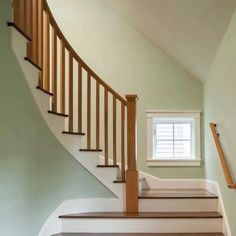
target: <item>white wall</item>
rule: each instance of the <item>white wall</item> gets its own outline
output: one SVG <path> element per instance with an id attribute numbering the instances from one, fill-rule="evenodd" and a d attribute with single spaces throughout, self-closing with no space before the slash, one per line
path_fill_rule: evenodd
<path id="1" fill-rule="evenodd" d="M 206 178 L 211 179 L 218 182 L 220 186 L 225 206 L 232 232 L 232 235 L 236 235 L 236 206 L 234 203 L 236 199 L 236 191 L 227 188 L 226 182 L 224 177 L 222 168 L 219 162 L 217 153 L 209 127 L 209 122 L 217 122 L 220 137 L 227 160 L 234 176 L 236 176 L 236 125 L 235 121 L 236 113 L 236 68 L 235 64 L 236 60 L 236 12 L 234 14 L 226 34 L 220 46 L 212 67 L 211 72 L 205 83 L 204 92 L 205 132 L 205 150 L 206 172 Z"/>
<path id="2" fill-rule="evenodd" d="M 58 0 L 56 1 L 48 0 L 49 4 L 56 19 L 62 31 L 74 48 L 79 54 L 95 71 L 99 75 L 118 92 L 122 95 L 129 94 L 137 94 L 139 98 L 138 105 L 138 150 L 139 166 L 141 170 L 166 178 L 203 178 L 203 167 L 173 168 L 148 168 L 146 164 L 146 128 L 145 111 L 148 109 L 170 109 L 177 110 L 179 109 L 202 110 L 202 83 L 196 79 L 175 62 L 147 40 L 113 12 L 97 0 Z"/>

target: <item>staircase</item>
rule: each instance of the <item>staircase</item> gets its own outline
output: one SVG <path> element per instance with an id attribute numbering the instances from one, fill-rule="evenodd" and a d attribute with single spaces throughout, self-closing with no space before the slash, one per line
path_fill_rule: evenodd
<path id="1" fill-rule="evenodd" d="M 17 58 L 24 72 L 27 81 L 37 104 L 48 126 L 60 142 L 72 155 L 76 159 L 114 193 L 117 198 L 98 201 L 97 205 L 91 206 L 87 212 L 83 210 L 74 214 L 75 207 L 70 214 L 55 213 L 56 217 L 60 219 L 61 236 L 95 235 L 167 235 L 210 236 L 227 235 L 227 230 L 223 229 L 224 219 L 220 211 L 220 205 L 217 194 L 207 191 L 205 184 L 201 181 L 163 181 L 138 171 L 136 167 L 136 111 L 137 95 L 131 95 L 121 96 L 98 76 L 78 55 L 66 39 L 57 24 L 51 12 L 46 0 L 13 0 L 13 21 L 8 23 L 12 30 L 12 45 Z M 42 232 L 39 236 L 49 236 L 53 234 Z"/>

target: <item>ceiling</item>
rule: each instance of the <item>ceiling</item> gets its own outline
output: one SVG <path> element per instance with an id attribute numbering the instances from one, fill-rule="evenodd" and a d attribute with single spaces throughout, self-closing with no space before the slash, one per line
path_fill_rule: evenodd
<path id="1" fill-rule="evenodd" d="M 236 0 L 102 0 L 106 5 L 117 13 L 138 31 L 151 41 L 154 44 L 163 50 L 197 78 L 203 81 L 207 76 L 216 53 L 236 6 Z"/>

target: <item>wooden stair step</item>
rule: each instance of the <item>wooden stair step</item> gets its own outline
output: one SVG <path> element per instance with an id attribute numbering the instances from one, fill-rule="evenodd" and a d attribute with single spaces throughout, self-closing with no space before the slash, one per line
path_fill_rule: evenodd
<path id="1" fill-rule="evenodd" d="M 102 152 L 102 149 L 79 149 L 79 151 L 84 152 Z"/>
<path id="2" fill-rule="evenodd" d="M 126 180 L 118 179 L 114 181 L 112 182 L 114 183 L 126 183 Z"/>
<path id="3" fill-rule="evenodd" d="M 82 219 L 80 218 L 86 219 L 84 218 L 91 219 L 106 219 L 110 218 L 115 219 L 150 219 L 171 218 L 222 218 L 222 215 L 218 212 L 142 212 L 136 213 L 116 212 L 88 212 L 90 213 L 85 213 L 71 214 L 59 216 L 59 218 L 64 219 Z"/>
<path id="4" fill-rule="evenodd" d="M 38 65 L 32 60 L 28 57 L 25 57 L 24 59 L 34 66 L 36 68 L 41 71 L 42 71 L 42 68 Z"/>
<path id="5" fill-rule="evenodd" d="M 14 28 L 22 35 L 29 41 L 32 41 L 31 37 L 27 35 L 24 31 L 13 22 L 9 22 L 6 24 L 10 27 L 13 27 Z"/>
<path id="6" fill-rule="evenodd" d="M 98 168 L 119 168 L 119 165 L 97 165 Z"/>
<path id="7" fill-rule="evenodd" d="M 37 89 L 47 94 L 48 95 L 53 96 L 53 94 L 52 93 L 47 91 L 47 90 L 44 89 L 39 86 L 36 86 L 36 90 Z"/>
<path id="8" fill-rule="evenodd" d="M 195 199 L 199 199 L 212 198 L 214 199 L 219 197 L 215 195 L 204 189 L 152 189 L 150 190 L 143 190 L 139 195 L 139 199 L 173 199 L 171 198 L 177 199 L 175 198 L 184 199 L 188 199 L 190 198 Z"/>
<path id="9" fill-rule="evenodd" d="M 52 236 L 137 236 L 135 235 L 142 236 L 224 236 L 224 234 L 222 233 L 60 233 Z"/>
<path id="10" fill-rule="evenodd" d="M 61 113 L 50 111 L 47 112 L 50 114 L 61 116 L 66 118 L 69 116 L 66 114 Z"/>
<path id="11" fill-rule="evenodd" d="M 86 134 L 82 132 L 74 132 L 64 131 L 61 133 L 65 134 L 74 135 L 79 135 L 83 136 Z"/>

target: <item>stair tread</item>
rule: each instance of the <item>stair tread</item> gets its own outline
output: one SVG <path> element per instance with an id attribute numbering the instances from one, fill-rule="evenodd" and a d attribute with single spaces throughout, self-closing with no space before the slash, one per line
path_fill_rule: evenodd
<path id="1" fill-rule="evenodd" d="M 215 194 L 211 193 L 208 191 L 204 189 L 153 189 L 149 190 L 144 190 L 139 194 L 139 198 L 142 199 L 146 199 L 144 198 L 150 199 L 155 198 L 153 199 L 164 198 L 218 198 Z"/>
<path id="2" fill-rule="evenodd" d="M 136 236 L 134 235 L 143 236 L 224 236 L 224 234 L 222 233 L 60 233 L 52 236 Z"/>
<path id="3" fill-rule="evenodd" d="M 218 212 L 142 212 L 136 213 L 116 212 L 88 212 L 90 213 L 85 213 L 71 214 L 59 216 L 59 218 L 74 218 L 72 219 L 79 218 L 120 218 L 133 218 L 131 219 L 138 218 L 146 219 L 155 218 L 222 218 L 222 215 Z"/>

